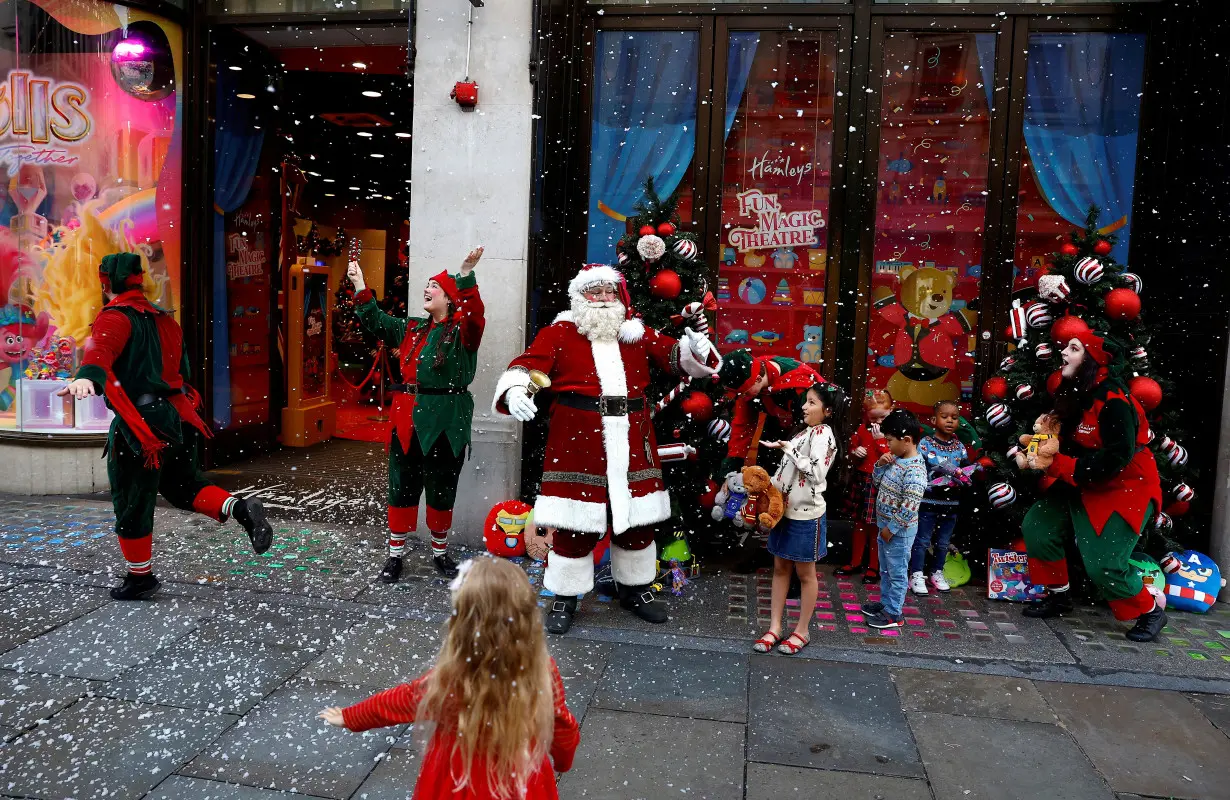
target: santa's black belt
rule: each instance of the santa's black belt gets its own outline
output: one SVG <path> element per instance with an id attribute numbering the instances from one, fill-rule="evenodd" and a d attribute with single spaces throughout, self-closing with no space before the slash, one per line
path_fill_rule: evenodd
<path id="1" fill-rule="evenodd" d="M 452 395 L 469 394 L 469 389 L 465 387 L 442 387 L 436 388 L 426 387 L 422 387 L 415 384 L 393 384 L 387 388 L 392 392 L 398 392 L 419 395 Z"/>
<path id="2" fill-rule="evenodd" d="M 596 412 L 603 416 L 625 416 L 630 413 L 642 411 L 645 407 L 644 398 L 640 397 L 630 398 L 622 396 L 607 396 L 595 397 L 566 392 L 557 395 L 556 402 L 562 405 L 579 410 Z"/>

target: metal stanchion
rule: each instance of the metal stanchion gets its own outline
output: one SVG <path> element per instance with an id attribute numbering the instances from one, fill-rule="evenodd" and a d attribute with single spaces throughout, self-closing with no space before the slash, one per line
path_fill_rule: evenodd
<path id="1" fill-rule="evenodd" d="M 380 366 L 380 370 L 378 392 L 378 404 L 379 414 L 372 416 L 366 418 L 371 421 L 386 422 L 390 420 L 390 416 L 385 413 L 385 379 L 388 368 L 386 350 L 382 341 L 378 346 L 376 360 Z"/>

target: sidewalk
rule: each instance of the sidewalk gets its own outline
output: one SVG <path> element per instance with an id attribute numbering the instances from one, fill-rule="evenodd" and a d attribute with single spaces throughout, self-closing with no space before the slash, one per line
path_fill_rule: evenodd
<path id="1" fill-rule="evenodd" d="M 1052 626 L 966 593 L 919 604 L 900 638 L 861 634 L 843 607 L 863 590 L 827 579 L 829 615 L 801 657 L 753 656 L 747 650 L 760 608 L 763 580 L 714 574 L 695 580 L 673 604 L 668 626 L 643 626 L 601 598 L 587 598 L 573 634 L 549 642 L 565 678 L 570 705 L 584 725 L 576 767 L 561 780 L 561 798 L 990 798 L 1225 798 L 1230 776 L 1230 697 L 1230 665 L 1212 645 L 1230 641 L 1230 617 L 1176 617 L 1164 644 L 1131 654 L 1110 619 L 1096 609 Z M 0 498 L 0 794 L 15 797 L 209 798 L 271 800 L 296 794 L 330 798 L 407 798 L 417 764 L 417 743 L 405 730 L 352 734 L 322 727 L 313 716 L 324 705 L 349 703 L 420 672 L 432 654 L 448 608 L 447 587 L 424 569 L 425 546 L 408 556 L 413 575 L 394 589 L 370 583 L 382 558 L 379 529 L 281 525 L 270 559 L 253 557 L 240 530 L 160 508 L 155 562 L 165 590 L 153 603 L 117 604 L 104 591 L 120 568 L 106 504 Z"/>

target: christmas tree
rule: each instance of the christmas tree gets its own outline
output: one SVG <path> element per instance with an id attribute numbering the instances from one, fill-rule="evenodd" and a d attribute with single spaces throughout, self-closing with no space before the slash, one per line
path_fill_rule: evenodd
<path id="1" fill-rule="evenodd" d="M 1178 425 L 1180 410 L 1170 381 L 1157 370 L 1148 350 L 1152 332 L 1141 316 L 1142 280 L 1110 256 L 1116 238 L 1098 230 L 1098 208 L 1090 209 L 1084 231 L 1072 231 L 1034 287 L 1018 295 L 1011 305 L 1009 333 L 1016 346 L 982 388 L 982 398 L 988 405 L 976 424 L 986 450 L 982 458 L 992 516 L 1000 517 L 978 527 L 984 531 L 1019 531 L 1019 523 L 1036 497 L 1039 472 L 1019 469 L 1012 455 L 1021 435 L 1032 434 L 1034 421 L 1054 407 L 1052 394 L 1059 385 L 1062 349 L 1071 338 L 1086 329 L 1110 334 L 1127 348 L 1129 368 L 1121 377 L 1146 413 L 1152 437 L 1150 444 L 1162 479 L 1164 506 L 1141 541 L 1141 549 L 1155 556 L 1177 548 L 1186 537 L 1182 521 L 1195 495 L 1189 484 L 1193 477 Z M 991 547 L 1007 547 L 1012 538 L 982 543 Z M 1004 517 L 1014 524 L 1005 527 Z"/>

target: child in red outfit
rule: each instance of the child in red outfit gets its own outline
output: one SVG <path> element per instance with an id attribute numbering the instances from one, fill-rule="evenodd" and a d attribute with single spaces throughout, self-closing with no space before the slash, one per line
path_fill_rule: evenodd
<path id="1" fill-rule="evenodd" d="M 864 401 L 864 421 L 850 439 L 849 453 L 856 467 L 852 475 L 851 491 L 847 498 L 845 512 L 854 522 L 850 562 L 834 571 L 836 575 L 852 575 L 866 566 L 862 583 L 871 584 L 879 582 L 878 558 L 878 531 L 875 519 L 875 487 L 872 481 L 872 473 L 878 459 L 889 451 L 887 438 L 880 432 L 879 424 L 893 410 L 893 399 L 886 390 L 867 390 Z M 863 561 L 864 552 L 868 560 Z"/>
<path id="2" fill-rule="evenodd" d="M 579 726 L 565 705 L 564 690 L 557 667 L 549 655 L 534 593 L 520 568 L 503 559 L 479 558 L 463 564 L 453 584 L 453 613 L 435 666 L 414 681 L 389 689 L 345 709 L 329 707 L 318 714 L 326 723 L 356 732 L 413 722 L 435 723 L 412 799 L 418 800 L 558 800 L 554 773 L 570 770 L 579 738 Z"/>

